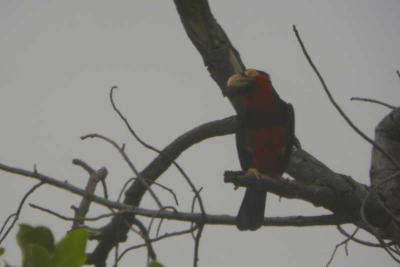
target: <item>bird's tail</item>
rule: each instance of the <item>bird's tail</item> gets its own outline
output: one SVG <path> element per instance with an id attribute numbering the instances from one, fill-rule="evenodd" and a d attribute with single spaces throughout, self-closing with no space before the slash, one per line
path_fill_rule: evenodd
<path id="1" fill-rule="evenodd" d="M 251 230 L 253 231 L 259 228 L 263 224 L 265 207 L 266 201 L 266 196 L 267 194 L 265 190 L 258 190 L 250 188 L 247 188 L 239 210 L 238 214 L 236 218 L 236 224 L 237 228 L 241 231 L 247 230 Z"/>

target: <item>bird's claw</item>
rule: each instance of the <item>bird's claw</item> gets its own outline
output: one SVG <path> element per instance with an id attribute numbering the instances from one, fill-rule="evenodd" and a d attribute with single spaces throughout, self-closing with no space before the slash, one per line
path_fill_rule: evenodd
<path id="1" fill-rule="evenodd" d="M 255 176 L 257 180 L 258 179 L 262 179 L 261 178 L 262 175 L 260 171 L 254 168 L 249 168 L 246 173 L 246 176 Z"/>

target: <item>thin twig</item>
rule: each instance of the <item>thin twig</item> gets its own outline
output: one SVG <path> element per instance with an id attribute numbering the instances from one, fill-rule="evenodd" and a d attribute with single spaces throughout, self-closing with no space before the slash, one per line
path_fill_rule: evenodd
<path id="1" fill-rule="evenodd" d="M 118 267 L 119 250 L 119 245 L 118 243 L 115 247 L 114 261 L 114 265 L 112 266 L 117 267 Z"/>
<path id="2" fill-rule="evenodd" d="M 165 219 L 161 218 L 159 223 L 157 227 L 156 233 L 156 237 L 160 237 L 159 236 L 161 229 L 162 223 L 165 221 L 163 220 Z"/>
<path id="3" fill-rule="evenodd" d="M 120 210 L 122 212 L 131 212 L 135 214 L 153 218 L 153 217 L 190 222 L 201 222 L 203 219 L 203 215 L 183 212 L 151 210 L 137 207 L 133 207 L 129 205 L 105 199 L 96 195 L 89 195 L 83 190 L 71 184 L 38 172 L 39 171 L 30 171 L 23 169 L 10 166 L 0 163 L 0 169 L 7 172 L 36 179 L 47 184 L 51 185 L 80 196 L 88 197 L 94 202 L 106 207 Z M 293 216 L 283 217 L 267 218 L 263 221 L 265 226 L 294 226 L 299 227 L 319 225 L 332 225 L 343 224 L 352 222 L 350 219 L 341 217 L 334 215 L 322 215 L 320 216 Z M 227 215 L 215 215 L 207 214 L 205 222 L 207 224 L 230 225 L 235 225 L 235 217 Z"/>
<path id="4" fill-rule="evenodd" d="M 170 237 L 174 237 L 190 233 L 196 230 L 198 228 L 190 228 L 188 229 L 171 233 L 167 233 L 161 236 L 151 239 L 150 238 L 150 242 L 157 242 Z M 118 263 L 124 256 L 125 255 L 130 251 L 141 248 L 146 246 L 146 244 L 144 243 L 142 244 L 136 245 L 126 248 L 119 256 L 116 262 Z M 117 267 L 115 263 L 113 267 Z"/>
<path id="5" fill-rule="evenodd" d="M 73 164 L 74 164 L 81 167 L 89 173 L 89 175 L 90 175 L 96 171 L 92 168 L 85 162 L 79 159 L 73 159 Z M 100 181 L 102 185 L 103 189 L 104 196 L 107 200 L 108 198 L 108 193 L 107 186 L 105 180 L 106 179 L 101 179 Z"/>
<path id="6" fill-rule="evenodd" d="M 15 214 L 13 221 L 12 220 L 11 224 L 0 239 L 0 244 L 2 243 L 12 229 L 19 218 L 22 208 L 27 198 L 38 188 L 44 184 L 43 182 L 40 182 L 35 185 L 29 190 L 27 192 L 23 197 L 19 205 L 17 211 L 13 214 Z M 8 221 L 7 219 L 6 222 Z M 3 231 L 3 226 L 2 229 Z M 36 173 L 36 170 L 35 171 Z"/>
<path id="7" fill-rule="evenodd" d="M 194 213 L 195 205 L 197 197 L 197 195 L 194 195 L 192 201 L 191 208 L 191 212 Z M 196 235 L 195 237 L 194 232 L 191 233 L 193 240 L 196 240 Z M 200 193 L 200 192 L 203 188 L 201 187 L 198 192 Z M 192 224 L 194 224 L 193 222 Z"/>
<path id="8" fill-rule="evenodd" d="M 337 251 L 340 246 L 345 245 L 346 256 L 347 255 L 348 255 L 347 245 L 350 240 L 352 240 L 352 239 L 358 231 L 359 229 L 359 227 L 357 227 L 351 235 L 341 242 L 336 245 L 334 251 L 333 251 L 329 260 L 326 265 L 326 267 L 328 267 L 332 262 Z"/>
<path id="9" fill-rule="evenodd" d="M 200 196 L 197 192 L 197 190 L 193 183 L 189 177 L 183 169 L 176 161 L 169 157 L 162 151 L 148 144 L 139 137 L 133 129 L 128 121 L 125 117 L 117 107 L 114 101 L 113 97 L 113 93 L 116 88 L 117 90 L 117 86 L 113 86 L 110 90 L 110 101 L 114 110 L 123 121 L 131 134 L 132 134 L 137 141 L 146 148 L 153 151 L 157 153 L 172 163 L 177 169 L 188 183 L 192 190 L 197 196 L 199 200 L 199 204 L 201 212 L 205 217 L 205 213 L 206 214 L 204 206 L 202 200 Z"/>
<path id="10" fill-rule="evenodd" d="M 340 233 L 349 238 L 351 238 L 351 240 L 362 245 L 368 246 L 371 247 L 382 247 L 382 244 L 374 243 L 359 239 L 354 236 L 353 236 L 348 233 L 339 225 L 338 224 L 337 228 Z M 385 245 L 386 246 L 392 246 L 396 244 L 395 242 L 391 242 Z"/>
<path id="11" fill-rule="evenodd" d="M 103 167 L 96 171 L 87 164 L 81 160 L 74 160 L 73 163 L 82 167 L 89 172 L 89 178 L 86 185 L 85 190 L 88 194 L 94 194 L 96 189 L 97 185 L 100 181 L 104 181 L 108 173 L 107 168 Z M 84 218 L 88 212 L 91 204 L 91 200 L 87 197 L 83 197 L 78 208 L 74 208 L 75 216 L 77 218 Z M 79 227 L 84 224 L 84 220 L 75 220 L 73 222 L 72 229 L 75 229 Z"/>
<path id="12" fill-rule="evenodd" d="M 120 153 L 131 169 L 140 180 L 147 189 L 152 197 L 155 201 L 159 208 L 161 209 L 163 206 L 160 201 L 143 176 L 139 173 L 134 165 L 123 149 L 125 147 L 119 147 L 117 143 L 109 138 L 106 137 L 99 134 L 87 134 L 89 135 L 82 136 L 81 139 L 84 140 L 88 138 L 98 138 L 107 142 L 116 148 L 119 153 Z"/>
<path id="13" fill-rule="evenodd" d="M 105 179 L 101 179 L 100 181 L 101 185 L 102 185 L 104 198 L 106 199 L 110 198 L 108 196 L 108 189 L 107 184 Z"/>
<path id="14" fill-rule="evenodd" d="M 386 183 L 390 181 L 391 180 L 396 179 L 400 172 L 399 170 L 388 177 L 382 180 L 378 183 L 373 186 L 372 186 L 370 190 L 366 196 L 362 201 L 361 208 L 360 206 L 360 211 L 361 219 L 369 226 L 370 230 L 374 232 L 374 234 L 377 234 L 377 232 L 374 228 L 368 221 L 365 214 L 365 210 L 367 201 L 373 193 L 374 195 L 378 189 Z M 379 202 L 388 214 L 398 223 L 400 223 L 396 216 L 393 213 L 393 212 L 388 209 L 379 199 Z"/>
<path id="15" fill-rule="evenodd" d="M 170 193 L 173 197 L 176 205 L 179 206 L 179 204 L 177 196 L 175 192 L 170 188 L 166 186 L 156 182 L 153 182 L 153 184 L 160 187 Z M 122 188 L 119 193 L 117 200 L 119 202 L 122 196 L 122 195 L 125 191 L 125 190 L 130 183 L 136 179 L 136 178 L 132 177 L 134 178 L 129 178 L 124 184 Z"/>
<path id="16" fill-rule="evenodd" d="M 31 208 L 37 209 L 50 214 L 60 219 L 68 221 L 97 221 L 102 219 L 111 217 L 116 215 L 117 214 L 121 214 L 127 211 L 120 211 L 103 214 L 97 216 L 89 217 L 73 217 L 65 216 L 61 214 L 51 210 L 32 203 L 28 203 Z"/>
<path id="17" fill-rule="evenodd" d="M 198 266 L 199 258 L 199 253 L 200 241 L 204 227 L 204 223 L 199 223 L 198 228 L 195 239 L 194 244 L 194 251 L 193 266 L 196 267 Z"/>
<path id="18" fill-rule="evenodd" d="M 381 239 L 376 236 L 374 237 L 383 245 L 381 246 L 387 253 L 388 254 L 389 254 L 392 259 L 398 263 L 400 263 L 400 258 L 399 258 L 394 255 L 393 254 L 390 249 L 389 249 L 385 246 L 385 242 Z M 396 252 L 396 254 L 400 254 L 398 253 Z"/>
<path id="19" fill-rule="evenodd" d="M 117 198 L 117 202 L 120 202 L 121 199 L 123 194 L 124 193 L 126 188 L 127 188 L 129 184 L 135 180 L 137 179 L 135 178 L 129 178 L 124 184 L 121 189 L 119 193 Z"/>
<path id="20" fill-rule="evenodd" d="M 4 230 L 10 220 L 17 215 L 17 213 L 13 213 L 9 215 L 4 222 L 0 230 L 0 236 L 1 234 Z"/>
<path id="21" fill-rule="evenodd" d="M 398 170 L 400 170 L 400 164 L 390 155 L 382 148 L 374 142 L 374 141 L 358 128 L 344 112 L 335 100 L 326 84 L 324 79 L 315 65 L 307 51 L 298 31 L 295 25 L 293 25 L 293 30 L 301 47 L 304 54 L 312 69 L 313 69 L 322 85 L 324 90 L 332 104 L 343 118 L 355 132 L 361 136 L 365 140 L 376 148 L 391 161 L 393 165 L 397 167 Z"/>
<path id="22" fill-rule="evenodd" d="M 152 216 L 149 224 L 148 227 L 147 231 L 150 232 L 153 224 L 155 220 L 156 219 L 157 219 L 156 215 L 158 214 L 155 214 L 155 216 Z M 169 207 L 164 207 L 164 208 L 159 210 L 158 212 L 166 211 L 166 210 L 170 209 L 174 212 L 176 213 L 179 212 L 175 209 L 176 208 L 171 206 Z M 160 228 L 164 218 L 160 218 L 161 220 L 159 225 L 158 228 Z"/>
<path id="23" fill-rule="evenodd" d="M 148 258 L 149 256 L 152 260 L 156 260 L 157 257 L 155 252 L 152 246 L 152 242 L 151 241 L 147 230 L 143 223 L 135 217 L 132 222 L 134 225 L 138 226 L 138 227 L 140 230 L 141 235 L 140 235 L 143 239 L 147 248 L 148 254 Z"/>
<path id="24" fill-rule="evenodd" d="M 400 172 L 400 163 L 380 146 L 358 128 L 344 112 L 335 100 L 332 95 L 327 85 L 326 84 L 324 79 L 315 65 L 307 51 L 298 31 L 295 25 L 293 25 L 293 29 L 295 33 L 297 39 L 305 56 L 311 67 L 313 69 L 322 85 L 322 86 L 328 97 L 330 101 L 339 113 L 353 130 L 365 140 L 369 143 L 385 156 Z M 378 185 L 375 185 L 370 188 L 370 191 L 363 201 L 363 205 L 362 205 L 360 210 L 361 216 L 363 220 L 374 234 L 377 234 L 373 226 L 368 223 L 364 214 L 363 215 L 366 201 L 369 197 L 371 193 L 376 191 L 383 183 L 379 183 Z M 388 214 L 396 221 L 396 217 L 391 213 Z M 378 235 L 375 236 L 378 238 Z"/>
<path id="25" fill-rule="evenodd" d="M 394 110 L 395 108 L 396 110 L 396 107 L 392 105 L 386 103 L 378 100 L 366 98 L 357 97 L 353 97 L 349 100 L 354 101 L 360 101 L 374 103 L 381 105 Z"/>
<path id="26" fill-rule="evenodd" d="M 152 184 L 154 184 L 159 187 L 165 190 L 170 193 L 173 197 L 176 205 L 179 206 L 179 204 L 177 196 L 173 189 L 170 188 L 160 183 L 155 182 Z"/>
<path id="27" fill-rule="evenodd" d="M 81 167 L 88 172 L 89 175 L 93 173 L 94 172 L 96 171 L 85 162 L 83 160 L 77 159 L 73 159 L 72 162 L 73 164 Z"/>

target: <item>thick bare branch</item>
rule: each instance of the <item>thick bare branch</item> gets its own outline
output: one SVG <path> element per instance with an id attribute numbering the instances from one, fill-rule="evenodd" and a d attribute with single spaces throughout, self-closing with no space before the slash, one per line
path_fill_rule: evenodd
<path id="1" fill-rule="evenodd" d="M 380 151 L 374 147 L 372 151 L 371 166 L 370 172 L 371 184 L 375 186 L 380 185 L 377 191 L 385 205 L 394 215 L 396 219 L 393 221 L 400 221 L 400 176 L 398 168 L 384 155 Z M 375 142 L 394 158 L 400 159 L 400 108 L 397 108 L 388 114 L 377 126 L 375 130 Z M 394 223 L 387 225 L 389 231 L 396 234 L 399 241 L 400 239 L 399 225 Z M 386 181 L 390 177 L 394 177 L 388 181 Z"/>
<path id="2" fill-rule="evenodd" d="M 293 25 L 293 30 L 304 54 L 311 67 L 316 74 L 321 84 L 329 99 L 332 104 L 342 117 L 354 131 L 370 144 L 376 149 L 378 150 L 386 157 L 396 166 L 399 171 L 400 169 L 400 163 L 382 148 L 369 137 L 354 124 L 352 120 L 348 117 L 335 100 L 332 95 L 324 79 L 320 73 L 318 69 L 312 60 L 308 52 L 307 51 L 298 31 L 295 25 Z"/>
<path id="3" fill-rule="evenodd" d="M 205 210 L 202 199 L 198 191 L 193 183 L 189 177 L 183 169 L 175 160 L 168 157 L 169 156 L 163 153 L 163 152 L 151 145 L 150 145 L 137 135 L 137 134 L 133 129 L 129 122 L 118 108 L 115 103 L 113 95 L 114 91 L 117 87 L 113 86 L 110 91 L 110 101 L 114 110 L 119 116 L 126 126 L 131 134 L 132 134 L 137 141 L 146 148 L 150 150 L 155 152 L 166 159 L 166 160 L 172 162 L 170 163 L 174 165 L 184 178 L 194 193 L 198 200 L 199 206 L 202 213 L 205 214 Z"/>
<path id="4" fill-rule="evenodd" d="M 148 182 L 137 170 L 133 163 L 125 152 L 124 149 L 124 144 L 121 148 L 118 144 L 109 138 L 106 137 L 98 134 L 87 134 L 89 135 L 82 136 L 81 139 L 84 140 L 88 138 L 98 138 L 105 141 L 113 146 L 121 155 L 125 161 L 137 177 L 139 178 L 138 181 L 143 184 L 150 193 L 150 194 L 155 201 L 159 208 L 162 208 L 163 206 L 161 202 L 157 196 L 151 188 Z"/>
<path id="5" fill-rule="evenodd" d="M 89 178 L 87 182 L 87 184 L 85 188 L 85 191 L 90 194 L 94 194 L 97 185 L 100 181 L 105 179 L 107 175 L 108 171 L 105 167 L 100 168 L 99 170 L 95 171 L 87 164 L 80 160 L 73 160 L 74 164 L 81 166 L 86 170 L 89 172 Z M 90 200 L 84 197 L 83 197 L 80 203 L 79 207 L 74 209 L 75 213 L 75 218 L 84 218 L 89 210 L 89 209 L 91 202 Z M 84 219 L 79 219 L 81 220 L 74 220 L 73 222 L 72 229 L 77 229 L 80 225 L 84 224 Z"/>
<path id="6" fill-rule="evenodd" d="M 180 154 L 190 147 L 206 139 L 218 136 L 221 136 L 233 133 L 235 128 L 235 117 L 233 116 L 220 120 L 218 120 L 201 125 L 191 130 L 180 136 L 162 150 L 163 154 L 174 160 L 179 157 Z M 126 222 L 131 220 L 131 214 L 126 214 L 124 215 L 116 216 L 108 225 L 103 228 L 103 234 L 104 238 L 98 245 L 89 259 L 88 263 L 99 263 L 104 262 L 110 250 L 117 244 L 125 240 L 127 232 L 129 231 Z M 142 176 L 151 183 L 153 182 L 171 166 L 172 162 L 159 154 L 141 173 Z M 146 187 L 139 181 L 135 180 L 133 184 L 129 188 L 126 193 L 124 203 L 129 205 L 138 206 L 143 196 L 146 191 Z"/>
<path id="7" fill-rule="evenodd" d="M 189 1 L 183 0 L 174 0 L 178 12 L 185 30 L 188 36 L 202 57 L 205 65 L 207 68 L 211 76 L 223 92 L 226 85 L 227 80 L 232 74 L 242 72 L 245 68 L 242 62 L 239 54 L 233 46 L 223 29 L 217 22 L 211 11 L 207 0 L 193 0 Z M 236 109 L 239 103 L 232 99 L 230 99 L 235 109 Z"/>

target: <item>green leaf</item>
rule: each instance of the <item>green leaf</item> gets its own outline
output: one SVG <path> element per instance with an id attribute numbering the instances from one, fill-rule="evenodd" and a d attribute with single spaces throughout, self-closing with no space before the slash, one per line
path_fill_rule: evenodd
<path id="1" fill-rule="evenodd" d="M 0 256 L 1 256 L 5 253 L 5 249 L 2 247 L 0 247 Z"/>
<path id="2" fill-rule="evenodd" d="M 82 229 L 78 229 L 68 233 L 61 241 L 56 244 L 55 249 L 54 257 L 52 262 L 54 267 L 78 267 L 82 266 L 85 262 L 86 256 L 85 252 L 88 234 L 86 230 Z"/>
<path id="3" fill-rule="evenodd" d="M 52 267 L 50 259 L 50 252 L 45 248 L 39 245 L 35 244 L 29 244 L 26 248 L 26 253 L 24 259 L 23 267 Z"/>
<path id="4" fill-rule="evenodd" d="M 163 267 L 165 266 L 160 263 L 156 261 L 151 261 L 148 265 L 148 267 Z"/>
<path id="5" fill-rule="evenodd" d="M 41 250 L 37 247 L 40 247 L 50 255 L 51 255 L 54 249 L 54 238 L 51 232 L 48 228 L 42 226 L 34 227 L 24 224 L 19 225 L 19 230 L 17 234 L 17 241 L 21 249 L 23 257 L 23 266 L 29 266 L 25 264 L 32 261 L 31 257 L 33 252 L 38 252 L 42 256 L 46 253 Z M 37 260 L 37 258 L 34 259 Z"/>

